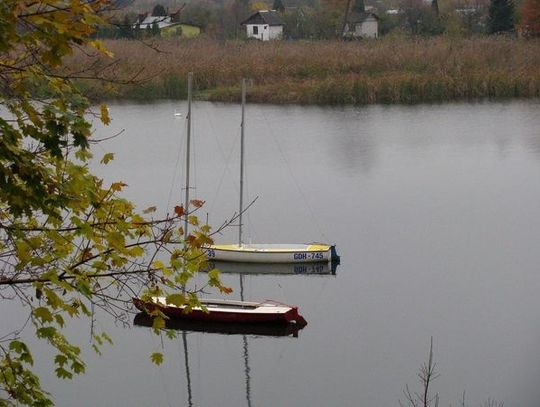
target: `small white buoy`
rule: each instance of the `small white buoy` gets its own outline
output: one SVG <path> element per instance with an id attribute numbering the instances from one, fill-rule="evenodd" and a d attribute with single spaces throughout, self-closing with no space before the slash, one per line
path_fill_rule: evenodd
<path id="1" fill-rule="evenodd" d="M 174 115 L 176 117 L 180 117 L 183 115 L 179 112 L 175 112 Z"/>

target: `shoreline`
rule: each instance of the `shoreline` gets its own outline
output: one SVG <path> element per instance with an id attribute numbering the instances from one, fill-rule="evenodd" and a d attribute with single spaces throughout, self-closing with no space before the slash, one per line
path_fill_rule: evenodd
<path id="1" fill-rule="evenodd" d="M 101 57 L 95 71 L 113 81 L 138 82 L 133 84 L 111 87 L 100 82 L 76 81 L 81 91 L 93 101 L 185 99 L 187 95 L 186 82 L 187 72 L 194 71 L 196 100 L 236 103 L 240 101 L 240 80 L 245 77 L 254 81 L 248 89 L 249 103 L 309 105 L 353 105 L 434 103 L 450 101 L 520 99 L 540 98 L 540 40 L 530 40 L 484 37 L 457 40 L 446 37 L 432 38 L 384 38 L 380 40 L 357 42 L 325 41 L 260 43 L 235 41 L 226 43 L 210 40 L 161 40 L 154 43 L 162 52 L 157 52 L 139 42 L 123 40 L 106 41 L 106 45 L 115 55 L 111 69 L 111 60 Z M 88 58 L 81 53 L 68 59 L 65 70 L 88 65 Z"/>

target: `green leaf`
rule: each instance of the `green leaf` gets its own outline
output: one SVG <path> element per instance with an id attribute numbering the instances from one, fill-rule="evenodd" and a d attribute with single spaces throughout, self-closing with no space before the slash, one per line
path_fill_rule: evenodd
<path id="1" fill-rule="evenodd" d="M 72 363 L 71 368 L 74 373 L 79 374 L 84 373 L 85 369 L 85 368 L 84 364 L 78 361 L 76 361 Z"/>
<path id="2" fill-rule="evenodd" d="M 166 302 L 167 304 L 171 304 L 176 306 L 179 307 L 185 304 L 186 300 L 185 296 L 181 294 L 171 294 L 166 296 Z"/>
<path id="3" fill-rule="evenodd" d="M 57 331 L 56 332 L 56 328 L 52 327 L 43 327 L 38 329 L 37 329 L 36 333 L 39 339 L 40 338 L 52 339 Z"/>
<path id="4" fill-rule="evenodd" d="M 172 340 L 177 338 L 177 332 L 171 329 L 167 330 L 166 331 L 166 335 L 168 339 Z"/>
<path id="5" fill-rule="evenodd" d="M 102 123 L 106 125 L 110 124 L 110 120 L 108 107 L 104 104 L 100 104 L 101 119 Z M 105 50 L 105 48 L 101 42 L 102 41 L 91 41 L 91 44 L 97 49 L 101 51 Z"/>
<path id="6" fill-rule="evenodd" d="M 65 369 L 61 367 L 59 367 L 55 369 L 55 370 L 57 377 L 64 379 L 70 379 L 74 376 L 72 374 Z"/>
<path id="7" fill-rule="evenodd" d="M 101 337 L 111 345 L 113 345 L 113 341 L 112 340 L 108 334 L 104 332 L 102 332 L 101 336 L 103 336 Z"/>
<path id="8" fill-rule="evenodd" d="M 17 340 L 12 340 L 9 346 L 10 350 L 11 350 L 19 354 L 23 353 L 28 352 L 28 348 L 27 348 L 26 344 L 21 341 Z"/>
<path id="9" fill-rule="evenodd" d="M 153 354 L 152 352 L 151 358 L 152 362 L 157 365 L 161 365 L 163 362 L 163 354 L 159 352 L 154 352 Z"/>
<path id="10" fill-rule="evenodd" d="M 60 327 L 64 327 L 65 323 L 64 318 L 59 314 L 55 314 L 54 317 L 57 323 Z"/>
<path id="11" fill-rule="evenodd" d="M 42 323 L 48 322 L 52 322 L 53 320 L 53 316 L 49 309 L 44 307 L 39 307 L 35 309 L 34 309 L 33 313 L 36 318 L 40 319 Z"/>
<path id="12" fill-rule="evenodd" d="M 63 367 L 67 362 L 67 360 L 68 360 L 66 356 L 62 354 L 59 354 L 55 356 L 54 363 L 58 365 L 59 367 Z"/>
<path id="13" fill-rule="evenodd" d="M 114 159 L 114 154 L 112 153 L 106 153 L 103 157 L 101 161 L 101 163 L 106 165 L 107 164 L 112 160 Z"/>
<path id="14" fill-rule="evenodd" d="M 219 279 L 220 273 L 218 269 L 212 269 L 212 270 L 208 272 L 208 278 L 211 279 Z"/>
<path id="15" fill-rule="evenodd" d="M 165 322 L 164 318 L 160 316 L 156 316 L 155 318 L 154 316 L 152 327 L 155 330 L 153 331 L 158 331 L 164 328 L 165 328 Z"/>

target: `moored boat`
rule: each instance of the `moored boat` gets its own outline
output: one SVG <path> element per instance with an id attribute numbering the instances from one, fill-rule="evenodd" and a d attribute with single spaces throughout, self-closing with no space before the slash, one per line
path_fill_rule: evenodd
<path id="1" fill-rule="evenodd" d="M 202 307 L 193 307 L 191 311 L 187 311 L 185 306 L 176 306 L 172 304 L 167 304 L 165 297 L 153 297 L 149 300 L 145 300 L 138 298 L 133 298 L 134 305 L 140 310 L 146 312 L 152 312 L 157 308 L 165 315 L 170 318 L 214 322 L 251 323 L 295 323 L 303 326 L 307 324 L 305 320 L 298 312 L 298 308 L 270 300 L 266 300 L 260 303 L 254 302 L 230 300 L 210 299 L 204 299 L 200 300 Z"/>
<path id="2" fill-rule="evenodd" d="M 240 149 L 239 205 L 238 218 L 238 239 L 236 244 L 217 244 L 209 245 L 206 249 L 207 256 L 210 260 L 255 263 L 265 263 L 269 264 L 276 263 L 325 262 L 332 262 L 339 263 L 339 257 L 337 254 L 335 246 L 321 243 L 301 244 L 245 244 L 242 237 L 243 225 L 243 213 L 245 209 L 243 202 L 244 195 L 243 191 L 244 181 L 245 110 L 246 96 L 246 80 L 242 79 L 242 98 Z"/>
<path id="3" fill-rule="evenodd" d="M 339 257 L 336 252 L 335 246 L 325 244 L 314 243 L 310 244 L 216 244 L 207 247 L 207 257 L 211 260 L 230 262 L 261 263 L 299 263 L 322 262 L 339 262 Z"/>

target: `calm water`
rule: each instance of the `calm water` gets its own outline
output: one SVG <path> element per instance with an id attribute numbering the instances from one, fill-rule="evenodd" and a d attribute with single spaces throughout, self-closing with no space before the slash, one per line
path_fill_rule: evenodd
<path id="1" fill-rule="evenodd" d="M 53 393 L 59 406 L 307 406 L 396 406 L 406 383 L 416 390 L 416 371 L 427 355 L 431 335 L 434 339 L 435 356 L 441 375 L 432 388 L 440 393 L 441 405 L 457 405 L 464 389 L 469 406 L 477 406 L 488 398 L 504 401 L 506 406 L 537 407 L 540 397 L 540 103 L 524 102 L 398 107 L 335 108 L 252 106 L 247 107 L 247 195 L 259 198 L 249 212 L 246 239 L 255 242 L 290 242 L 327 241 L 336 243 L 343 260 L 335 275 L 255 275 L 242 277 L 245 299 L 271 298 L 299 305 L 309 324 L 296 338 L 234 335 L 188 332 L 186 336 L 190 390 L 188 386 L 183 339 L 164 342 L 166 361 L 160 368 L 151 364 L 148 354 L 161 348 L 161 342 L 144 327 L 122 327 L 105 318 L 101 323 L 117 343 L 98 358 L 87 349 L 88 373 L 72 382 L 57 382 L 43 365 L 44 383 Z M 110 181 L 122 180 L 129 184 L 127 195 L 142 207 L 157 205 L 164 211 L 180 202 L 185 130 L 184 119 L 173 116 L 187 107 L 180 102 L 148 105 L 112 105 L 113 125 L 98 129 L 98 138 L 126 131 L 95 149 L 98 159 L 105 152 L 115 152 L 116 160 L 98 171 Z M 194 196 L 207 201 L 205 207 L 211 224 L 218 225 L 237 209 L 239 136 L 239 106 L 196 103 L 194 109 Z M 90 327 L 83 323 L 70 329 L 72 337 L 87 345 Z M 226 274 L 223 279 L 240 295 L 239 274 Z M 217 240 L 233 240 L 237 230 L 231 229 Z"/>

